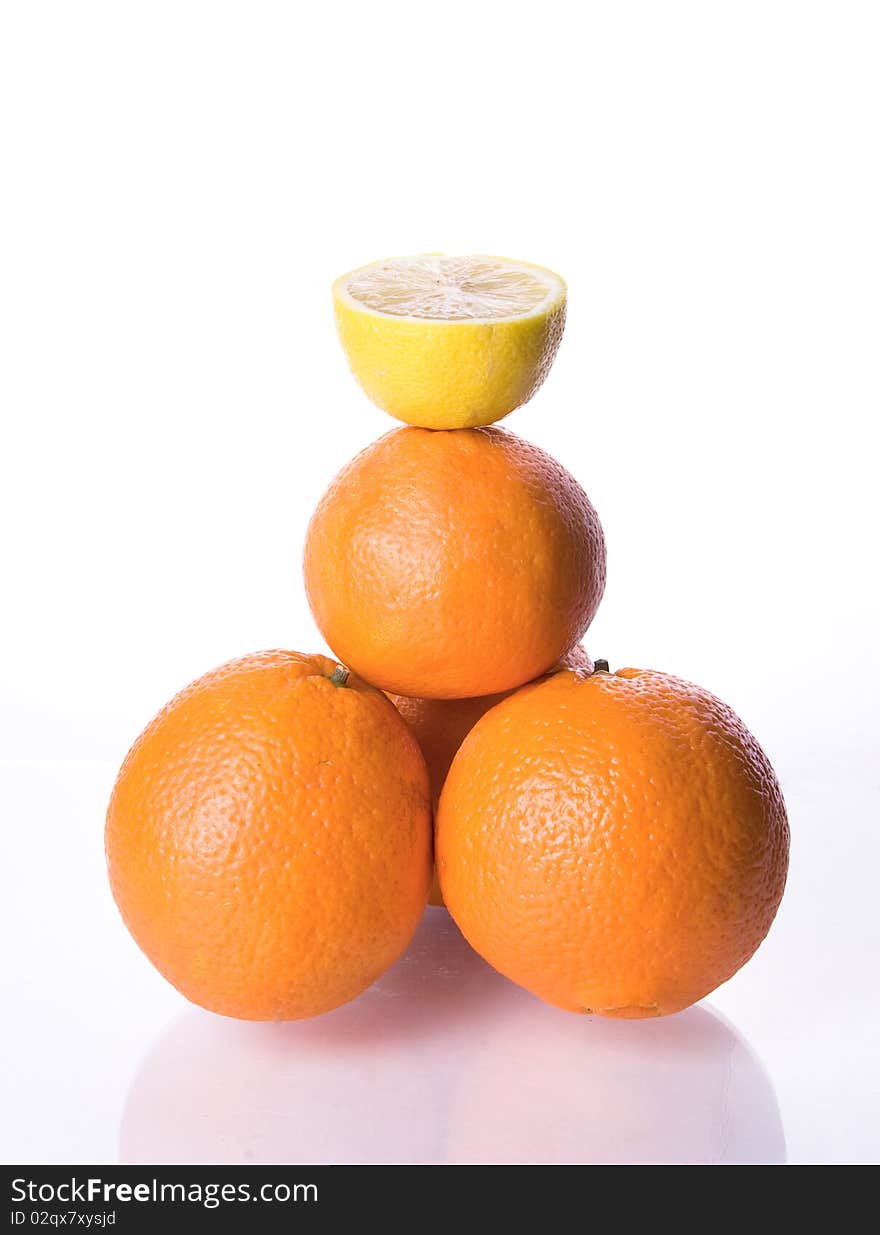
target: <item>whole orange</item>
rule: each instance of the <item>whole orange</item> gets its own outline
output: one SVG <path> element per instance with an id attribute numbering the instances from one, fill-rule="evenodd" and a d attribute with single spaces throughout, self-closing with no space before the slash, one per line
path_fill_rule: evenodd
<path id="1" fill-rule="evenodd" d="M 441 796 L 435 831 L 437 868 L 446 905 L 472 946 L 499 971 L 550 1003 L 572 1011 L 633 1018 L 677 1012 L 705 996 L 744 965 L 765 937 L 781 900 L 787 872 L 789 831 L 783 799 L 772 768 L 756 740 L 729 707 L 703 689 L 662 673 L 625 668 L 616 674 L 563 672 L 518 692 L 488 712 L 471 731 L 452 762 Z"/>
<path id="2" fill-rule="evenodd" d="M 392 694 L 389 697 L 416 737 L 426 761 L 429 775 L 432 801 L 435 811 L 449 767 L 454 757 L 466 736 L 481 717 L 512 692 L 503 692 L 492 695 L 462 699 L 436 699 L 414 698 Z M 557 663 L 556 670 L 579 669 L 589 673 L 592 669 L 592 662 L 582 646 L 577 644 Z M 428 902 L 437 906 L 444 903 L 435 871 Z"/>
<path id="3" fill-rule="evenodd" d="M 427 770 L 415 739 L 386 697 L 325 657 L 272 650 L 240 658 L 202 677 L 168 703 L 134 744 L 118 776 L 106 818 L 106 852 L 113 895 L 134 938 L 159 971 L 189 999 L 210 1010 L 245 1020 L 284 1020 L 312 1016 L 347 1002 L 371 984 L 405 949 L 423 912 L 431 878 L 431 813 Z"/>
<path id="4" fill-rule="evenodd" d="M 412 427 L 391 432 L 366 449 L 341 471 L 320 501 L 309 526 L 304 553 L 305 584 L 315 620 L 336 655 L 381 689 L 408 697 L 467 698 L 510 690 L 546 672 L 585 632 L 601 599 L 605 577 L 605 545 L 599 520 L 585 493 L 564 468 L 542 450 L 495 427 L 438 432 Z"/>

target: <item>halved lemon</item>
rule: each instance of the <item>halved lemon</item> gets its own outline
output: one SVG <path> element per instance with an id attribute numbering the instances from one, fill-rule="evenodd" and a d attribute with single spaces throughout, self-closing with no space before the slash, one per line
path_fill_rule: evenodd
<path id="1" fill-rule="evenodd" d="M 346 274 L 332 285 L 338 331 L 353 374 L 371 400 L 400 421 L 434 430 L 491 425 L 528 400 L 543 382 L 555 356 L 563 332 L 566 306 L 566 284 L 557 274 L 533 264 L 486 256 L 455 257 L 431 254 L 382 260 Z"/>

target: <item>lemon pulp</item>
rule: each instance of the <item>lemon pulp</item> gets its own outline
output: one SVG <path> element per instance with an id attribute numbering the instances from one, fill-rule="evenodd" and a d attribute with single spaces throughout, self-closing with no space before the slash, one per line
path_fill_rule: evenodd
<path id="1" fill-rule="evenodd" d="M 354 274 L 346 284 L 346 291 L 354 300 L 376 312 L 397 316 L 449 321 L 502 319 L 532 313 L 556 297 L 561 289 L 555 276 L 550 280 L 531 269 L 493 258 L 428 255 L 382 262 Z"/>

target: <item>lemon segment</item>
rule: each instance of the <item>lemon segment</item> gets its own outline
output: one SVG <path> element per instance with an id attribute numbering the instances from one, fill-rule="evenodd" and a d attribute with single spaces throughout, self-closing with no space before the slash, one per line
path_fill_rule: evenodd
<path id="1" fill-rule="evenodd" d="M 332 288 L 338 333 L 353 374 L 371 400 L 400 421 L 434 430 L 491 425 L 528 400 L 543 382 L 555 356 L 564 328 L 567 286 L 557 274 L 533 264 L 486 256 L 451 257 L 433 254 L 389 259 L 368 265 L 339 278 Z"/>

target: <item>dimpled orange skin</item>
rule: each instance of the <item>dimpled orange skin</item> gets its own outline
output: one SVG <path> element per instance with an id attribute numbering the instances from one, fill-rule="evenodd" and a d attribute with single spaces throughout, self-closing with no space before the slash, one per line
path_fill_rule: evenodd
<path id="1" fill-rule="evenodd" d="M 135 742 L 119 773 L 107 814 L 106 849 L 111 888 L 129 931 L 154 965 L 186 998 L 214 1012 L 248 1020 L 289 1020 L 316 1015 L 345 1003 L 367 988 L 405 949 L 424 910 L 431 877 L 431 814 L 427 771 L 416 741 L 385 696 L 351 675 L 343 686 L 330 682 L 337 665 L 326 657 L 272 650 L 243 657 L 205 675 L 170 702 Z"/>
<path id="2" fill-rule="evenodd" d="M 771 925 L 784 891 L 790 835 L 783 798 L 772 769 L 760 746 L 728 706 L 700 688 L 660 672 L 625 669 L 615 674 L 565 672 L 517 692 L 478 721 L 455 757 L 442 793 L 435 828 L 436 861 L 446 905 L 470 944 L 501 973 L 553 1005 L 572 1011 L 633 1018 L 674 1013 L 706 996 L 750 959 Z"/>
<path id="3" fill-rule="evenodd" d="M 605 546 L 600 522 L 585 493 L 564 468 L 543 451 L 505 431 L 496 427 L 438 432 L 414 427 L 391 432 L 366 449 L 340 472 L 319 503 L 308 529 L 304 558 L 305 585 L 316 622 L 335 655 L 383 690 L 404 696 L 446 699 L 483 696 L 513 689 L 546 672 L 584 634 L 601 600 L 605 578 Z"/>
<path id="4" fill-rule="evenodd" d="M 417 738 L 428 768 L 432 801 L 435 811 L 448 770 L 454 757 L 466 736 L 483 715 L 512 692 L 501 693 L 474 698 L 449 700 L 414 698 L 391 694 L 389 698 Z M 582 645 L 575 645 L 550 672 L 575 668 L 588 673 L 592 672 L 592 662 Z M 428 902 L 438 906 L 444 903 L 435 871 Z"/>

